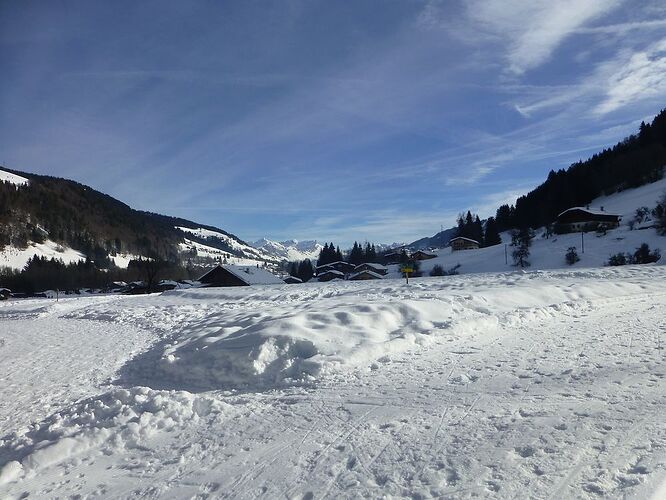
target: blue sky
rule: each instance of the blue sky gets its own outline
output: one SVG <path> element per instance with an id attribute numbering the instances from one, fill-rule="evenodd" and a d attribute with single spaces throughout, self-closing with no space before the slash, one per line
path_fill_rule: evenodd
<path id="1" fill-rule="evenodd" d="M 260 237 L 332 240 L 344 246 L 355 239 L 378 242 L 411 241 L 453 224 L 457 212 L 470 209 L 488 217 L 502 202 L 512 201 L 544 180 L 549 170 L 562 168 L 624 138 L 666 105 L 666 5 L 662 1 L 598 0 L 336 1 L 112 1 L 28 1 L 0 3 L 0 162 L 11 168 L 75 179 L 120 199 L 134 207 L 179 216 L 222 227 L 249 241 Z"/>

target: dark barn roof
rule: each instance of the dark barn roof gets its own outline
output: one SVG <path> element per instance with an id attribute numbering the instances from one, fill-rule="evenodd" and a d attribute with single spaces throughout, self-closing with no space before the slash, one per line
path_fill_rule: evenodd
<path id="1" fill-rule="evenodd" d="M 214 268 L 203 275 L 198 281 L 205 284 L 213 286 L 246 286 L 260 284 L 281 284 L 285 283 L 281 279 L 264 269 L 251 266 L 219 265 Z"/>
<path id="2" fill-rule="evenodd" d="M 563 224 L 587 222 L 598 222 L 619 223 L 620 215 L 610 213 L 600 210 L 589 209 L 582 207 L 572 207 L 559 214 L 557 217 L 557 223 Z"/>

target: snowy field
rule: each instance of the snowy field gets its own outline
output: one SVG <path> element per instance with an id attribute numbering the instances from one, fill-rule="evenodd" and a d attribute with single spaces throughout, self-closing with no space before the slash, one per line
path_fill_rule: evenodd
<path id="1" fill-rule="evenodd" d="M 401 281 L 321 283 L 223 289 L 180 290 L 152 296 L 104 296 L 0 302 L 0 498 L 244 498 L 433 497 L 554 498 L 666 498 L 666 266 L 633 266 L 629 267 L 482 274 Z"/>

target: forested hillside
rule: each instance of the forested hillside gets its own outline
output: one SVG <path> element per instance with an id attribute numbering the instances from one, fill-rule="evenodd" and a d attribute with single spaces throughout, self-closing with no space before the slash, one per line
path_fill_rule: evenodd
<path id="1" fill-rule="evenodd" d="M 546 181 L 531 192 L 517 199 L 515 206 L 503 205 L 497 210 L 496 219 L 499 230 L 527 226 L 535 228 L 551 223 L 559 213 L 570 207 L 586 205 L 596 198 L 629 188 L 637 187 L 661 179 L 666 165 L 666 110 L 662 110 L 654 119 L 651 124 L 641 123 L 638 133 L 628 137 L 611 148 L 604 150 L 585 161 L 580 161 L 571 165 L 568 169 L 551 170 Z"/>
<path id="2" fill-rule="evenodd" d="M 257 255 L 246 255 L 241 247 L 247 245 L 237 237 L 220 229 L 195 223 L 188 220 L 135 210 L 114 198 L 74 181 L 4 169 L 29 180 L 25 185 L 0 181 L 0 250 L 7 245 L 22 249 L 30 242 L 39 242 L 49 239 L 79 251 L 91 260 L 101 264 L 108 261 L 108 256 L 120 253 L 156 257 L 176 262 L 180 256 L 179 244 L 186 238 L 207 245 L 240 257 L 257 257 Z M 202 228 L 218 234 L 214 237 L 205 237 L 180 230 L 176 227 L 197 229 Z"/>

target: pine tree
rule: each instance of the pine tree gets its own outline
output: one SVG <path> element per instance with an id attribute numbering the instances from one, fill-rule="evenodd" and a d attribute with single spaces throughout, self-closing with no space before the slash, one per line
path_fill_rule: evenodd
<path id="1" fill-rule="evenodd" d="M 313 267 L 311 262 L 308 258 L 299 263 L 296 276 L 304 282 L 308 281 L 313 277 L 314 273 Z"/>
<path id="2" fill-rule="evenodd" d="M 362 247 L 355 241 L 353 246 L 349 254 L 348 258 L 348 262 L 354 265 L 358 265 L 364 262 L 364 255 Z"/>
<path id="3" fill-rule="evenodd" d="M 472 227 L 472 232 L 473 236 L 472 239 L 476 240 L 482 248 L 484 246 L 483 226 L 478 215 L 477 214 Z"/>
<path id="4" fill-rule="evenodd" d="M 502 242 L 497 226 L 495 218 L 489 217 L 486 222 L 485 228 L 484 241 L 484 246 L 491 246 L 499 244 Z"/>

